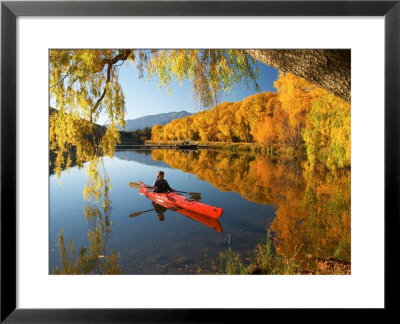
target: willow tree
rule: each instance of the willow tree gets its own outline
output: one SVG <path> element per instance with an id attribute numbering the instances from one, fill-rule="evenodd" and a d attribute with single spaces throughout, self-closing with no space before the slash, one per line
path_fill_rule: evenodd
<path id="1" fill-rule="evenodd" d="M 49 68 L 49 79 L 50 101 L 54 103 L 57 113 L 52 115 L 50 119 L 50 148 L 56 152 L 55 170 L 58 176 L 62 168 L 71 166 L 72 147 L 77 148 L 74 157 L 78 165 L 99 155 L 113 156 L 116 144 L 119 140 L 118 127 L 124 127 L 125 103 L 124 94 L 119 81 L 119 70 L 125 62 L 139 69 L 139 75 L 148 79 L 158 76 L 160 87 L 166 87 L 170 92 L 170 84 L 174 81 L 182 82 L 185 78 L 190 80 L 193 87 L 194 98 L 201 106 L 206 108 L 211 107 L 217 103 L 221 93 L 232 90 L 236 84 L 241 83 L 247 85 L 252 84 L 258 89 L 256 80 L 258 72 L 255 66 L 256 60 L 243 50 L 149 50 L 115 49 L 63 50 L 55 49 L 50 51 Z M 98 121 L 100 116 L 106 115 L 108 119 L 106 129 L 102 132 L 93 124 Z"/>

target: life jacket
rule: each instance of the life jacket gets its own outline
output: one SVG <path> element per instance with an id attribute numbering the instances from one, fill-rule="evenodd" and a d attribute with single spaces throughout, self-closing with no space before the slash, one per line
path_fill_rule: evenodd
<path id="1" fill-rule="evenodd" d="M 165 193 L 170 191 L 171 189 L 167 181 L 163 179 L 159 179 L 161 180 L 157 180 L 154 184 L 154 192 L 161 193 Z"/>

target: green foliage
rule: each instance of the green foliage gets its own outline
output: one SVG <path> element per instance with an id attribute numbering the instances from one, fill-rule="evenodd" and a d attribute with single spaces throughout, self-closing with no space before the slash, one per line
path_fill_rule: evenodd
<path id="1" fill-rule="evenodd" d="M 313 101 L 311 109 L 306 119 L 306 126 L 303 131 L 303 136 L 307 149 L 307 154 L 311 168 L 318 162 L 323 162 L 330 168 L 341 168 L 351 166 L 351 110 L 349 104 L 331 94 L 324 90 L 324 95 L 317 98 Z"/>
<path id="2" fill-rule="evenodd" d="M 120 135 L 121 143 L 128 143 L 126 142 L 133 143 L 143 143 L 147 140 L 151 140 L 151 129 L 150 127 L 146 127 L 143 129 L 139 129 L 135 131 L 120 131 Z"/>
<path id="3" fill-rule="evenodd" d="M 219 269 L 217 270 L 217 274 L 225 274 L 232 275 L 243 274 L 247 274 L 247 270 L 241 259 L 239 254 L 233 252 L 230 245 L 230 237 L 229 234 L 227 238 L 228 248 L 226 252 L 220 252 Z"/>
<path id="4" fill-rule="evenodd" d="M 274 275 L 294 274 L 298 272 L 298 265 L 293 258 L 278 255 L 273 252 L 271 234 L 269 230 L 264 244 L 259 244 L 254 252 L 254 256 L 253 260 L 249 262 L 247 266 L 245 266 L 239 255 L 232 251 L 230 244 L 230 238 L 228 235 L 228 248 L 226 252 L 220 252 L 219 269 L 215 272 L 218 274 L 238 275 L 249 274 L 263 274 Z"/>
<path id="5" fill-rule="evenodd" d="M 285 275 L 294 274 L 298 272 L 298 265 L 295 261 L 294 257 L 290 257 L 283 255 L 278 255 L 273 251 L 272 238 L 271 231 L 267 231 L 266 240 L 264 244 L 259 244 L 255 251 L 255 260 L 253 268 L 264 274 L 270 274 Z"/>

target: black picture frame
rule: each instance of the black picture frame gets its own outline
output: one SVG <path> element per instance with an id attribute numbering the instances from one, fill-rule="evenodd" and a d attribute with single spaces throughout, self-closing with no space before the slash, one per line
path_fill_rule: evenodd
<path id="1" fill-rule="evenodd" d="M 398 255 L 396 238 L 399 238 L 399 197 L 399 161 L 400 149 L 399 144 L 400 64 L 400 0 L 394 1 L 123 1 L 85 1 L 72 2 L 56 1 L 5 1 L 1 3 L 1 243 L 1 322 L 10 323 L 84 323 L 91 322 L 95 323 L 160 322 L 228 322 L 237 320 L 241 315 L 262 316 L 265 310 L 223 309 L 62 309 L 16 309 L 17 294 L 16 289 L 16 191 L 16 166 L 17 162 L 16 151 L 16 39 L 17 35 L 16 20 L 18 16 L 380 16 L 385 18 L 385 152 L 385 186 L 385 310 L 392 310 L 397 308 L 396 298 L 391 298 L 397 291 L 399 279 L 394 263 Z"/>

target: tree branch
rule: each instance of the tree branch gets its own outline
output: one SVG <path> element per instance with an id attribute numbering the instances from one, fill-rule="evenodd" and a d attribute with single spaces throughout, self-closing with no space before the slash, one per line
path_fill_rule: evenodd
<path id="1" fill-rule="evenodd" d="M 59 84 L 64 81 L 64 79 L 68 76 L 70 71 L 71 71 L 72 67 L 72 65 L 68 70 L 65 75 L 60 81 L 55 84 L 51 86 L 50 85 L 50 89 L 57 86 Z"/>
<path id="2" fill-rule="evenodd" d="M 256 59 L 263 63 L 282 71 L 291 73 L 323 88 L 350 103 L 351 95 L 351 50 L 334 50 L 330 49 L 324 50 L 318 50 L 314 49 L 306 50 L 281 50 L 266 50 L 248 49 L 247 52 Z"/>
<path id="3" fill-rule="evenodd" d="M 93 115 L 94 113 L 97 109 L 104 98 L 107 92 L 107 86 L 111 79 L 111 74 L 112 68 L 114 64 L 121 60 L 124 61 L 128 58 L 132 51 L 132 50 L 128 49 L 130 50 L 119 50 L 119 54 L 113 58 L 111 59 L 104 59 L 103 62 L 101 70 L 103 69 L 106 64 L 108 65 L 107 70 L 107 77 L 105 86 L 102 94 L 97 101 L 93 107 L 92 106 L 90 117 L 90 122 L 93 122 Z"/>

